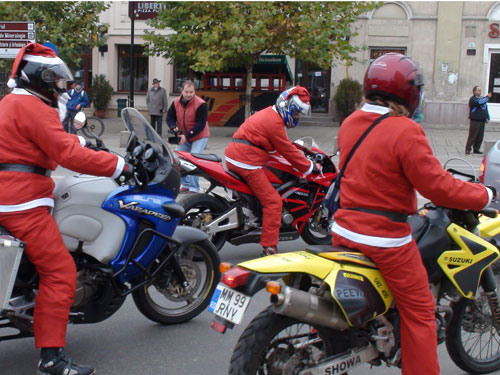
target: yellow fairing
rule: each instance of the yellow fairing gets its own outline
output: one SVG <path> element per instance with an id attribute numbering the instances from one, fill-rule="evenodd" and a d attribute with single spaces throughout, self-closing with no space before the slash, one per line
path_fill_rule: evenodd
<path id="1" fill-rule="evenodd" d="M 495 218 L 490 218 L 485 216 L 481 216 L 480 220 L 480 224 L 477 227 L 480 233 L 481 237 L 485 238 L 490 237 L 496 236 L 496 235 L 500 234 L 500 216 Z"/>
<path id="2" fill-rule="evenodd" d="M 444 251 L 438 259 L 438 263 L 444 272 L 461 294 L 467 298 L 473 298 L 477 290 L 483 271 L 494 262 L 500 255 L 499 251 L 495 246 L 461 227 L 455 224 L 451 224 L 447 229 L 448 233 L 459 246 L 460 250 L 454 250 Z"/>
<path id="3" fill-rule="evenodd" d="M 355 252 L 335 253 L 322 253 L 318 255 L 303 251 L 275 255 L 243 262 L 239 266 L 260 273 L 303 273 L 312 275 L 326 282 L 330 287 L 333 297 L 341 308 L 347 320 L 350 325 L 358 325 L 385 313 L 391 305 L 393 299 L 392 295 L 379 270 L 375 268 L 373 263 L 363 259 L 362 263 L 369 263 L 369 266 L 353 263 L 358 261 L 354 258 L 362 257 L 362 254 Z M 361 301 L 365 301 L 364 306 L 354 306 Z"/>
<path id="4" fill-rule="evenodd" d="M 239 266 L 261 273 L 292 273 L 296 272 L 305 273 L 315 276 L 320 279 L 324 279 L 331 271 L 336 263 L 305 251 L 297 251 L 299 252 L 294 252 L 279 254 L 271 256 L 259 258 L 241 263 L 240 262 Z"/>

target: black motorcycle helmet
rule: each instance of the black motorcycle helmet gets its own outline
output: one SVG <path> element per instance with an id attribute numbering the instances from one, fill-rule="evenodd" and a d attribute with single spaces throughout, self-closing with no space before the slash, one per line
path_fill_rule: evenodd
<path id="1" fill-rule="evenodd" d="M 57 98 L 60 93 L 66 92 L 68 81 L 73 81 L 73 76 L 64 61 L 57 57 L 54 51 L 48 47 L 35 43 L 30 43 L 19 52 L 14 63 L 10 81 L 9 82 L 9 87 L 13 87 L 22 88 L 43 100 L 45 102 L 53 107 L 57 107 Z"/>

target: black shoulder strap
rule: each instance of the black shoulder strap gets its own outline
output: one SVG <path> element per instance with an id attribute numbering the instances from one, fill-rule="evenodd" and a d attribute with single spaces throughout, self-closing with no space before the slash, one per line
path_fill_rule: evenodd
<path id="1" fill-rule="evenodd" d="M 389 116 L 389 112 L 385 114 L 376 119 L 370 126 L 362 135 L 358 140 L 351 150 L 347 157 L 343 166 L 337 178 L 340 179 L 342 176 L 346 168 L 348 163 L 356 150 L 372 129 L 377 125 L 383 120 Z"/>

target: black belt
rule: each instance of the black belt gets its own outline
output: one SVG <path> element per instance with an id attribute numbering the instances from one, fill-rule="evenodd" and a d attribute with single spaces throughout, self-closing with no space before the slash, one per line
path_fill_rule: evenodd
<path id="1" fill-rule="evenodd" d="M 51 173 L 51 170 L 45 169 L 37 166 L 11 163 L 0 163 L 0 171 L 6 171 L 21 172 L 32 173 L 48 177 L 50 177 Z"/>
<path id="2" fill-rule="evenodd" d="M 267 152 L 268 152 L 267 150 L 262 147 L 255 144 L 245 139 L 237 138 L 232 138 L 232 141 L 230 142 L 236 143 L 243 144 L 251 146 L 256 147 Z"/>
<path id="3" fill-rule="evenodd" d="M 362 208 L 345 208 L 343 209 L 351 210 L 368 213 L 383 216 L 394 222 L 407 222 L 408 215 L 401 213 L 396 212 L 379 210 Z"/>

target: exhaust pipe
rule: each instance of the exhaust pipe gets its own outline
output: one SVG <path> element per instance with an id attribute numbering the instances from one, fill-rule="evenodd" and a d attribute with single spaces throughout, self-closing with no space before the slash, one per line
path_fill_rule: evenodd
<path id="1" fill-rule="evenodd" d="M 326 299 L 304 291 L 286 286 L 282 286 L 281 293 L 275 295 L 271 295 L 271 302 L 274 312 L 300 320 L 308 323 L 312 323 L 338 330 L 346 330 L 349 326 L 340 308 L 333 299 Z"/>

